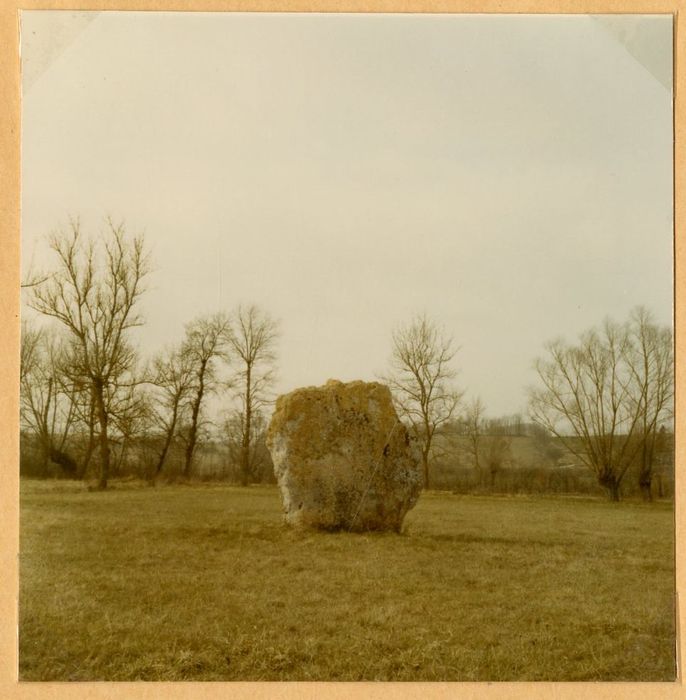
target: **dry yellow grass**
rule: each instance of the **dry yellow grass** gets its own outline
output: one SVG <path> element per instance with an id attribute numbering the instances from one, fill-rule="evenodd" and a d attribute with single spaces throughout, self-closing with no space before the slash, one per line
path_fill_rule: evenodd
<path id="1" fill-rule="evenodd" d="M 407 518 L 405 534 L 297 533 L 281 525 L 278 491 L 270 487 L 238 488 L 224 485 L 135 488 L 118 485 L 108 493 L 90 493 L 68 482 L 23 482 L 21 518 L 20 677 L 25 680 L 625 680 L 669 680 L 674 678 L 673 513 L 669 504 L 645 505 L 570 498 L 474 497 L 427 493 Z"/>

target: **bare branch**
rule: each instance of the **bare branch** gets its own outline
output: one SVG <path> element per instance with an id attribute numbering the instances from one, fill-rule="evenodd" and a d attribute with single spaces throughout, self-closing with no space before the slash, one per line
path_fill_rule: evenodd
<path id="1" fill-rule="evenodd" d="M 452 339 L 443 336 L 436 324 L 425 316 L 417 316 L 409 325 L 396 328 L 392 334 L 391 372 L 383 379 L 392 391 L 398 410 L 410 423 L 422 447 L 422 452 L 425 488 L 429 486 L 429 458 L 433 437 L 438 429 L 450 421 L 461 403 L 463 393 L 453 386 L 456 372 L 451 365 L 456 353 L 452 346 Z"/>

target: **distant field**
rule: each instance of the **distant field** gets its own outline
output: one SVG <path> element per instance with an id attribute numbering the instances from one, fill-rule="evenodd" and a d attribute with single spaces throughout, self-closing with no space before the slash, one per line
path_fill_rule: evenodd
<path id="1" fill-rule="evenodd" d="M 405 535 L 297 533 L 281 525 L 278 491 L 272 487 L 240 488 L 222 485 L 139 488 L 118 484 L 108 493 L 88 493 L 80 484 L 26 481 L 21 485 L 20 679 L 29 680 L 669 680 L 675 677 L 674 645 L 673 514 L 668 504 L 609 503 L 598 499 L 458 496 L 426 493 L 408 517 Z"/>

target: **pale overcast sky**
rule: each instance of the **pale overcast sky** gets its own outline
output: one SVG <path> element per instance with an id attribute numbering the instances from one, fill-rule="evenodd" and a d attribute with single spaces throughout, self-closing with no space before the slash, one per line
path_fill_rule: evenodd
<path id="1" fill-rule="evenodd" d="M 373 379 L 387 367 L 392 327 L 424 311 L 441 323 L 461 348 L 456 359 L 461 387 L 482 397 L 492 416 L 524 410 L 532 363 L 545 341 L 560 334 L 570 338 L 608 315 L 622 320 L 637 303 L 650 307 L 661 322 L 672 322 L 672 17 L 323 15 L 32 12 L 22 12 L 23 106 L 23 266 L 44 266 L 44 236 L 78 214 L 87 230 L 97 233 L 108 214 L 147 236 L 156 268 L 142 308 L 148 320 L 138 339 L 145 354 L 181 339 L 184 324 L 198 315 L 254 301 L 281 321 L 279 391 L 338 379 Z"/>

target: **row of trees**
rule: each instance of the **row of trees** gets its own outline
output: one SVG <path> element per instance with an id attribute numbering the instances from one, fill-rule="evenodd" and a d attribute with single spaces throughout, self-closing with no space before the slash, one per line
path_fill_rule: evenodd
<path id="1" fill-rule="evenodd" d="M 57 263 L 48 273 L 26 282 L 29 306 L 56 322 L 52 328 L 23 326 L 21 354 L 21 408 L 24 427 L 34 435 L 44 461 L 55 463 L 65 472 L 82 478 L 97 452 L 98 488 L 106 488 L 112 469 L 113 447 L 118 464 L 132 445 L 146 450 L 153 481 L 162 472 L 171 452 L 183 453 L 182 475 L 190 478 L 200 439 L 208 431 L 207 404 L 213 395 L 225 396 L 222 429 L 243 485 L 252 480 L 266 453 L 260 441 L 268 416 L 276 359 L 277 323 L 256 306 L 238 307 L 233 313 L 199 317 L 186 326 L 184 338 L 146 363 L 142 362 L 130 335 L 143 321 L 138 309 L 151 264 L 142 237 L 127 237 L 123 226 L 108 220 L 106 233 L 96 240 L 83 237 L 78 221 L 72 221 L 68 232 L 55 234 L 49 241 Z M 529 390 L 529 412 L 536 428 L 525 427 L 553 462 L 565 451 L 590 468 L 611 499 L 619 500 L 621 482 L 630 466 L 639 462 L 640 488 L 649 499 L 655 461 L 672 419 L 673 389 L 673 347 L 671 330 L 656 324 L 648 311 L 639 307 L 621 324 L 609 320 L 583 334 L 577 344 L 554 340 L 535 363 L 540 385 Z M 392 390 L 401 418 L 408 423 L 420 445 L 425 488 L 431 487 L 431 463 L 450 450 L 450 436 L 466 439 L 480 481 L 490 477 L 491 485 L 509 458 L 510 436 L 523 434 L 526 422 L 518 415 L 495 421 L 487 417 L 484 403 L 477 397 L 465 402 L 465 393 L 456 386 L 454 341 L 433 321 L 423 314 L 393 331 L 390 371 L 383 379 Z"/>
<path id="2" fill-rule="evenodd" d="M 252 480 L 260 457 L 258 449 L 265 423 L 264 412 L 270 401 L 270 391 L 275 373 L 275 346 L 278 336 L 277 324 L 264 312 L 254 306 L 240 307 L 231 315 L 221 313 L 196 319 L 188 325 L 182 342 L 154 358 L 148 382 L 157 388 L 152 395 L 153 432 L 162 438 L 162 444 L 154 469 L 154 476 L 159 476 L 170 448 L 178 438 L 184 442 L 183 477 L 191 476 L 199 435 L 203 427 L 202 410 L 208 398 L 221 391 L 233 398 L 234 407 L 225 413 L 224 427 L 234 460 L 239 464 L 241 483 L 245 485 Z"/>
<path id="3" fill-rule="evenodd" d="M 277 324 L 256 306 L 240 307 L 232 313 L 201 317 L 188 324 L 180 343 L 143 364 L 131 340 L 131 331 L 142 323 L 138 308 L 151 265 L 141 237 L 127 238 L 123 227 L 110 221 L 105 235 L 96 241 L 83 237 L 78 220 L 71 222 L 69 234 L 55 234 L 49 242 L 58 262 L 53 270 L 39 279 L 28 280 L 29 305 L 44 316 L 57 320 L 56 328 L 35 328 L 25 323 L 22 329 L 21 362 L 21 414 L 24 426 L 32 432 L 38 442 L 43 459 L 57 464 L 67 473 L 84 476 L 98 447 L 98 488 L 106 489 L 111 472 L 113 443 L 121 461 L 134 440 L 156 453 L 151 478 L 162 472 L 171 448 L 181 441 L 184 449 L 183 474 L 190 477 L 200 435 L 206 426 L 204 409 L 210 396 L 221 391 L 230 397 L 231 408 L 223 416 L 243 483 L 249 482 L 259 455 L 257 448 L 274 373 Z"/>
<path id="4" fill-rule="evenodd" d="M 543 453 L 555 460 L 565 452 L 574 456 L 594 473 L 611 500 L 619 500 L 621 482 L 630 467 L 638 462 L 639 484 L 645 499 L 650 501 L 656 457 L 665 450 L 673 415 L 674 377 L 673 342 L 671 328 L 658 326 L 647 309 L 639 307 L 632 311 L 628 320 L 622 324 L 607 319 L 602 326 L 583 333 L 577 345 L 559 339 L 546 344 L 546 354 L 534 362 L 540 385 L 529 389 L 529 413 L 536 428 L 530 431 Z M 392 374 L 385 379 L 393 390 L 399 412 L 410 424 L 422 448 L 425 488 L 430 486 L 430 461 L 437 434 L 459 434 L 467 438 L 477 474 L 486 469 L 493 480 L 507 458 L 510 442 L 507 434 L 523 432 L 523 423 L 517 415 L 496 423 L 485 416 L 485 406 L 478 396 L 462 407 L 463 393 L 454 386 L 455 370 L 451 363 L 455 355 L 451 338 L 445 336 L 434 322 L 421 315 L 393 334 Z"/>

